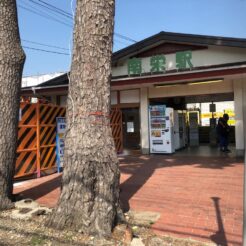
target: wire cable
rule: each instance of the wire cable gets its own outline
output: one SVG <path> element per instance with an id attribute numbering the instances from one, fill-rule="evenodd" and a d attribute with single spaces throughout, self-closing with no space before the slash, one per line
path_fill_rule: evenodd
<path id="1" fill-rule="evenodd" d="M 47 47 L 54 48 L 62 50 L 64 50 L 68 51 L 70 49 L 61 47 L 58 46 L 50 45 L 42 43 L 36 42 L 37 41 L 32 41 L 24 39 L 21 39 L 21 41 L 28 43 L 34 44 Z"/>
<path id="2" fill-rule="evenodd" d="M 61 12 L 54 9 L 48 6 L 42 4 L 33 0 L 28 0 L 31 2 L 34 4 L 35 4 L 42 8 L 48 9 L 48 10 L 59 14 L 67 18 L 71 19 L 71 15 L 70 14 L 62 13 Z"/>
<path id="3" fill-rule="evenodd" d="M 130 44 L 125 42 L 124 41 L 116 39 L 119 37 L 114 37 L 114 42 L 116 42 L 123 45 L 127 46 Z"/>
<path id="4" fill-rule="evenodd" d="M 39 13 L 40 12 L 44 14 L 52 17 L 53 16 L 57 18 L 55 19 L 62 20 L 64 22 L 69 21 L 68 19 L 60 19 L 64 17 L 63 16 L 45 8 L 41 6 L 41 8 L 39 5 L 37 6 L 33 3 L 27 0 L 17 0 L 19 1 L 26 7 L 28 7 L 32 9 L 32 10 L 36 10 Z M 68 22 L 66 23 L 69 24 Z"/>
<path id="5" fill-rule="evenodd" d="M 51 8 L 53 8 L 59 11 L 52 10 L 55 12 L 61 14 L 60 11 L 67 16 L 65 17 L 67 17 L 72 20 L 74 19 L 73 16 L 74 18 L 74 14 L 75 13 L 71 14 L 61 9 L 57 8 L 57 7 L 42 0 L 39 0 L 39 2 L 43 2 L 42 3 L 47 5 Z M 137 41 L 125 35 L 119 34 L 121 33 L 114 32 L 114 35 L 118 37 L 127 41 L 129 41 L 133 43 L 136 43 Z M 47 9 L 47 7 L 39 3 L 35 2 L 35 0 L 29 0 L 29 1 L 34 3 L 42 7 L 46 7 Z M 71 5 L 72 6 L 73 1 L 72 0 Z M 73 12 L 72 7 L 71 8 L 72 13 Z"/>
<path id="6" fill-rule="evenodd" d="M 33 50 L 37 51 L 39 51 L 43 52 L 56 54 L 69 56 L 69 53 L 60 52 L 48 50 L 36 48 L 27 46 L 21 46 L 25 49 Z"/>
<path id="7" fill-rule="evenodd" d="M 59 23 L 69 27 L 71 27 L 69 28 L 73 27 L 73 26 L 66 23 L 62 21 L 58 20 L 57 19 L 53 17 L 48 15 L 47 13 L 45 17 L 45 15 L 35 11 L 19 4 L 18 3 L 18 7 L 27 11 L 35 14 L 47 19 L 52 20 Z"/>
<path id="8" fill-rule="evenodd" d="M 70 16 L 71 18 L 72 16 L 73 15 L 57 7 L 46 2 L 42 0 L 40 0 L 38 1 L 46 5 L 51 7 L 51 8 L 55 9 L 60 12 L 65 14 L 66 15 Z M 71 3 L 72 5 L 72 2 Z"/>
<path id="9" fill-rule="evenodd" d="M 114 35 L 118 37 L 126 40 L 131 42 L 136 43 L 137 41 L 130 38 L 124 35 L 114 32 Z"/>

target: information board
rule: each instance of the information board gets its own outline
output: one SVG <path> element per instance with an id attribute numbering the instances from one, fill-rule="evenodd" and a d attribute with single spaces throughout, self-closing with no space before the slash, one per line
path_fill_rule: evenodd
<path id="1" fill-rule="evenodd" d="M 57 160 L 57 164 L 58 172 L 60 172 L 62 170 L 64 162 L 64 145 L 65 147 L 64 141 L 66 126 L 66 122 L 65 117 L 57 117 L 56 120 L 57 126 L 56 143 L 56 148 Z"/>

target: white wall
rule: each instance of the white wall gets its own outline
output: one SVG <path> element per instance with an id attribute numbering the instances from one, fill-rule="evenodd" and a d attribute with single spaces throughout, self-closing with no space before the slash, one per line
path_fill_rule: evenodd
<path id="1" fill-rule="evenodd" d="M 210 46 L 208 49 L 192 51 L 192 63 L 194 67 L 207 66 L 217 65 L 231 63 L 241 62 L 245 62 L 246 52 L 246 48 L 241 48 Z M 165 54 L 166 60 L 166 70 L 176 70 L 176 54 Z M 117 67 L 113 67 L 112 76 L 119 76 L 128 75 L 127 60 L 122 65 Z M 142 62 L 142 73 L 150 72 L 150 56 L 145 58 L 141 58 Z"/>
<path id="2" fill-rule="evenodd" d="M 141 88 L 140 93 L 140 115 L 140 120 L 141 126 L 140 130 L 141 138 L 141 145 L 142 153 L 145 154 L 149 154 L 149 131 L 148 112 L 148 108 L 149 104 L 148 95 L 148 88 Z"/>
<path id="3" fill-rule="evenodd" d="M 120 103 L 140 103 L 140 94 L 139 89 L 135 89 L 137 90 L 124 90 L 120 91 Z M 117 95 L 117 91 L 111 91 L 111 105 L 116 105 L 118 102 Z M 64 96 L 60 96 L 60 105 L 62 106 L 66 106 L 67 99 L 67 95 L 62 95 Z M 54 100 L 56 99 L 52 99 L 52 103 Z"/>
<path id="4" fill-rule="evenodd" d="M 60 96 L 60 106 L 66 107 L 67 103 L 67 95 L 62 95 L 64 96 Z"/>
<path id="5" fill-rule="evenodd" d="M 243 89 L 242 87 L 243 93 L 243 108 L 242 106 L 243 114 L 243 119 L 244 125 L 243 123 L 244 131 L 244 135 L 243 135 L 240 137 L 244 139 L 244 148 L 245 146 L 246 147 L 246 79 L 245 77 L 243 81 L 242 79 L 242 85 Z M 244 154 L 243 152 L 244 155 L 246 159 L 246 148 L 245 147 Z"/>
<path id="6" fill-rule="evenodd" d="M 32 76 L 23 77 L 22 80 L 22 87 L 24 87 L 35 86 L 45 82 L 51 79 L 59 76 L 65 73 L 57 72 L 57 73 L 47 74 Z"/>
<path id="7" fill-rule="evenodd" d="M 111 105 L 116 105 L 118 103 L 117 100 L 117 91 L 111 91 Z"/>
<path id="8" fill-rule="evenodd" d="M 140 101 L 139 95 L 139 91 L 138 89 L 136 90 L 126 90 L 120 91 L 120 103 L 139 103 Z"/>

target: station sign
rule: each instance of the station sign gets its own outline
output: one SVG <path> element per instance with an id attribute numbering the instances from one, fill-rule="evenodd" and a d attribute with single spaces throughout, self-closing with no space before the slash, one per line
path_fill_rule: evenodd
<path id="1" fill-rule="evenodd" d="M 160 54 L 160 55 L 153 56 L 149 58 L 149 63 L 150 71 L 144 71 L 143 68 L 142 63 L 142 59 L 140 58 L 132 58 L 127 61 L 128 75 L 128 76 L 141 75 L 144 73 L 148 72 L 155 73 L 165 73 L 167 69 L 167 59 L 165 55 L 164 54 Z M 182 70 L 191 69 L 193 68 L 192 57 L 192 51 L 180 51 L 175 53 L 175 66 L 177 70 Z"/>

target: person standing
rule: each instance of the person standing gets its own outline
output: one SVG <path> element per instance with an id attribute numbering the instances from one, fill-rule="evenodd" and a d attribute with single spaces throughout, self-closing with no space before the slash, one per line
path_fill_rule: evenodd
<path id="1" fill-rule="evenodd" d="M 218 123 L 217 128 L 217 132 L 219 139 L 220 151 L 225 152 L 230 152 L 230 150 L 228 148 L 229 140 L 229 136 L 230 128 L 228 124 L 229 116 L 228 114 L 224 114 L 223 117 L 220 117 Z"/>

